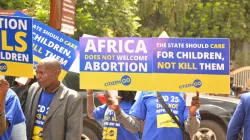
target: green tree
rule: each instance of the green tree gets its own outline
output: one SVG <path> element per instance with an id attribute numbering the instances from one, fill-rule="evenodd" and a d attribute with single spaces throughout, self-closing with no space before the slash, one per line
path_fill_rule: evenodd
<path id="1" fill-rule="evenodd" d="M 230 38 L 231 44 L 231 58 L 234 59 L 235 51 L 237 47 L 241 47 L 244 41 L 250 41 L 250 36 L 249 32 L 250 26 L 249 22 L 250 10 L 249 12 L 250 1 L 246 0 L 210 0 L 205 2 L 201 2 L 197 4 L 191 5 L 191 7 L 187 10 L 185 19 L 184 20 L 184 31 L 182 36 L 195 37 L 202 37 L 225 38 Z"/>
<path id="2" fill-rule="evenodd" d="M 8 0 L 0 0 L 0 9 L 18 9 L 23 8 L 27 5 L 25 5 L 27 0 L 10 0 L 12 1 Z"/>
<path id="3" fill-rule="evenodd" d="M 85 0 L 81 1 L 77 1 L 77 18 L 76 16 L 77 23 L 76 25 L 78 30 L 77 34 L 81 35 L 84 33 L 99 36 L 123 37 L 128 37 L 132 35 L 137 35 L 138 37 L 137 28 L 141 25 L 138 23 L 139 17 L 135 15 L 137 10 L 136 4 L 136 0 Z"/>
<path id="4" fill-rule="evenodd" d="M 50 0 L 10 0 L 12 1 L 6 0 L 0 0 L 0 8 L 6 10 L 25 10 L 23 9 L 30 11 L 28 12 L 29 16 L 35 17 L 38 20 L 46 24 L 48 24 L 49 20 L 50 6 Z"/>
<path id="5" fill-rule="evenodd" d="M 81 0 L 77 0 L 76 9 L 76 13 L 75 24 L 76 30 L 74 38 L 78 40 L 83 33 L 88 34 L 99 36 L 122 37 L 134 35 L 139 36 L 137 29 L 140 25 L 138 21 L 141 19 L 135 15 L 137 11 L 136 0 Z M 16 9 L 21 10 L 26 9 L 29 11 L 29 15 L 46 24 L 50 23 L 49 22 L 50 4 L 50 0 L 14 0 L 10 1 L 4 0 L 0 0 L 0 7 L 3 9 Z"/>
<path id="6" fill-rule="evenodd" d="M 159 36 L 161 32 L 165 30 L 171 37 L 177 37 L 182 35 L 184 27 L 183 20 L 186 14 L 186 12 L 190 5 L 194 3 L 197 3 L 197 0 L 139 0 L 137 5 L 138 9 L 138 15 L 141 19 L 140 23 L 142 24 L 138 31 L 143 36 L 149 37 L 153 36 L 154 37 Z"/>

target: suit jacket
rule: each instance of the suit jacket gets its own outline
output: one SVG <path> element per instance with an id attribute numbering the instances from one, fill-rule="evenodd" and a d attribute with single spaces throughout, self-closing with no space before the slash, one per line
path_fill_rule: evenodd
<path id="1" fill-rule="evenodd" d="M 83 103 L 83 99 L 81 95 L 75 91 L 68 88 L 61 83 L 50 105 L 50 108 L 47 115 L 44 123 L 43 134 L 43 140 L 81 140 L 82 128 Z M 29 89 L 25 110 L 26 121 L 27 131 L 27 140 L 31 140 L 33 132 L 34 124 L 40 97 L 41 92 L 42 94 L 42 89 L 36 81 Z"/>
<path id="2" fill-rule="evenodd" d="M 240 102 L 237 107 L 229 123 L 228 127 L 227 136 L 227 140 L 238 140 L 238 137 L 243 127 L 245 132 L 243 136 L 243 140 L 250 140 L 250 105 L 250 93 L 245 93 L 243 94 L 242 94 Z"/>

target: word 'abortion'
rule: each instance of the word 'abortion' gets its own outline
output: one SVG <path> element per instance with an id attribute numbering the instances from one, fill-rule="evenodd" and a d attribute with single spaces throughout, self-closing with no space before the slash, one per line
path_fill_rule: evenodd
<path id="1" fill-rule="evenodd" d="M 5 18 L 0 18 L 0 28 L 3 29 L 11 29 L 15 30 L 13 29 L 23 30 L 27 30 L 28 25 L 27 20 L 23 19 L 19 19 L 9 18 L 11 19 Z"/>
<path id="2" fill-rule="evenodd" d="M 175 53 L 170 51 L 166 52 L 168 51 L 157 51 L 157 58 L 168 58 L 172 59 L 176 58 L 181 59 L 217 59 L 222 60 L 224 59 L 221 52 L 177 52 Z"/>
<path id="3" fill-rule="evenodd" d="M 84 70 L 87 71 L 102 71 L 107 72 L 105 71 L 114 72 L 147 72 L 148 70 L 148 64 L 146 63 L 137 63 L 131 62 L 133 63 L 123 62 L 91 62 L 87 61 Z"/>
<path id="4" fill-rule="evenodd" d="M 96 44 L 93 39 L 88 39 L 87 44 L 86 42 L 86 47 L 84 52 L 96 52 L 103 53 L 101 52 L 116 53 L 144 53 L 144 54 L 148 52 L 145 44 L 144 40 L 137 40 L 139 41 L 131 40 L 116 40 L 108 39 L 110 40 L 98 39 Z"/>

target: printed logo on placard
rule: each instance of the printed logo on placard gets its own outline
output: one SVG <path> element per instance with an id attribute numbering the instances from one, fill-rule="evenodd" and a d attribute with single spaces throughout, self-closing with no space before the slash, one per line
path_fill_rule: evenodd
<path id="1" fill-rule="evenodd" d="M 4 63 L 0 63 L 0 71 L 2 72 L 6 72 L 7 70 L 8 69 L 6 64 Z"/>
<path id="2" fill-rule="evenodd" d="M 110 130 L 109 134 L 111 135 L 109 136 L 114 136 L 114 133 L 116 133 L 112 130 Z"/>
<path id="3" fill-rule="evenodd" d="M 121 79 L 122 84 L 125 86 L 126 86 L 130 85 L 131 81 L 131 79 L 128 75 L 124 75 Z"/>
<path id="4" fill-rule="evenodd" d="M 192 82 L 194 83 L 184 84 L 179 86 L 180 89 L 185 88 L 191 87 L 200 88 L 202 85 L 202 81 L 198 79 L 197 79 Z"/>
<path id="5" fill-rule="evenodd" d="M 109 82 L 104 83 L 104 86 L 111 86 L 115 85 L 122 84 L 125 86 L 129 86 L 131 84 L 132 80 L 130 76 L 126 75 L 122 76 L 123 77 L 119 80 L 116 80 Z"/>

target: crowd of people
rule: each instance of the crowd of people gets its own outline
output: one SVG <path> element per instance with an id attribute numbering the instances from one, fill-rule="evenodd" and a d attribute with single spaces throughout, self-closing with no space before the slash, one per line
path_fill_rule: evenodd
<path id="1" fill-rule="evenodd" d="M 0 140 L 80 140 L 82 131 L 83 97 L 77 92 L 64 86 L 62 82 L 58 80 L 61 70 L 61 65 L 55 58 L 44 58 L 38 64 L 36 70 L 36 75 L 34 79 L 30 79 L 24 84 L 17 83 L 17 86 L 11 87 L 9 83 L 4 79 L 0 79 Z M 136 91 L 127 91 L 119 90 L 115 99 L 108 90 L 105 92 L 106 104 L 96 107 L 94 103 L 94 95 L 92 89 L 87 89 L 87 112 L 89 118 L 97 120 L 103 120 L 103 140 L 111 139 L 114 140 L 161 140 L 167 138 L 173 140 L 190 140 L 193 135 L 197 132 L 200 126 L 200 118 L 199 109 L 200 105 L 199 92 L 192 98 L 191 106 L 186 106 L 186 94 L 181 92 L 157 92 L 143 91 L 138 96 Z M 236 140 L 243 127 L 245 132 L 249 130 L 248 115 L 250 94 L 245 94 L 240 97 L 241 100 L 229 124 L 227 136 L 227 140 Z M 244 138 L 249 138 L 249 133 L 244 133 Z"/>
<path id="2" fill-rule="evenodd" d="M 35 79 L 29 79 L 25 85 L 18 83 L 17 86 L 11 87 L 9 83 L 4 79 L 0 79 L 0 140 L 26 140 L 80 140 L 82 131 L 83 97 L 75 91 L 64 86 L 62 82 L 58 80 L 61 70 L 61 65 L 55 58 L 45 58 L 40 61 L 37 66 Z M 101 106 L 95 107 L 93 100 L 93 90 L 87 89 L 87 107 L 89 119 L 104 120 L 103 139 L 141 139 L 139 132 L 143 133 L 142 139 L 162 139 L 166 134 L 172 139 L 182 139 L 185 131 L 192 135 L 198 130 L 200 123 L 200 118 L 198 110 L 199 106 L 199 96 L 193 99 L 192 105 L 189 109 L 185 104 L 185 93 L 174 93 L 160 92 L 166 104 L 173 104 L 174 116 L 178 119 L 180 124 L 184 126 L 184 131 L 175 124 L 169 116 L 166 116 L 167 113 L 162 110 L 154 92 L 143 92 L 137 100 L 134 99 L 137 91 L 119 91 L 118 98 L 120 104 L 115 104 L 109 92 L 106 93 L 107 104 Z"/>

